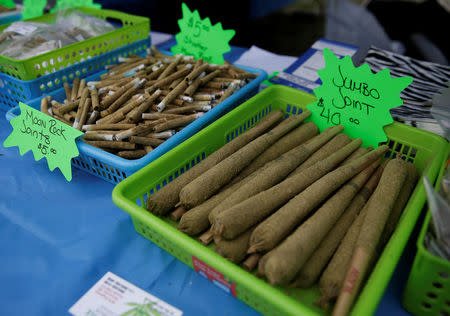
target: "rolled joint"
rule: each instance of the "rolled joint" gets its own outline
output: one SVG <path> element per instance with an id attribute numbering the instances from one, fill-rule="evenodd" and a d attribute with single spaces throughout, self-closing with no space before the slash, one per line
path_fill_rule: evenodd
<path id="1" fill-rule="evenodd" d="M 103 87 L 98 90 L 98 94 L 101 94 L 108 90 L 108 87 Z"/>
<path id="2" fill-rule="evenodd" d="M 124 63 L 128 61 L 130 59 L 126 57 L 119 56 L 118 58 L 118 62 L 120 63 Z"/>
<path id="3" fill-rule="evenodd" d="M 171 137 L 177 133 L 173 130 L 168 130 L 166 131 L 157 133 L 153 133 L 151 136 L 151 137 L 159 139 L 167 139 Z"/>
<path id="4" fill-rule="evenodd" d="M 112 134 L 113 138 L 112 140 L 116 141 L 120 141 L 130 136 L 124 133 L 120 133 L 118 134 L 113 135 Z"/>
<path id="5" fill-rule="evenodd" d="M 157 71 L 161 66 L 162 68 L 162 64 L 163 65 L 161 61 L 156 62 L 154 65 L 153 65 L 151 69 L 153 73 L 154 72 Z"/>
<path id="6" fill-rule="evenodd" d="M 98 140 L 113 141 L 114 139 L 114 135 L 112 134 L 107 134 L 92 132 L 87 132 L 89 133 L 85 133 L 86 140 L 87 139 L 93 139 Z"/>
<path id="7" fill-rule="evenodd" d="M 160 102 L 157 106 L 157 108 L 156 106 L 158 112 L 161 112 L 165 109 L 166 105 L 164 102 Z"/>
<path id="8" fill-rule="evenodd" d="M 124 78 L 129 77 L 134 75 L 138 72 L 136 70 L 131 70 L 127 72 L 122 76 L 126 77 Z"/>
<path id="9" fill-rule="evenodd" d="M 195 100 L 191 97 L 187 96 L 183 96 L 180 98 L 184 101 L 189 102 L 187 103 L 191 103 Z"/>

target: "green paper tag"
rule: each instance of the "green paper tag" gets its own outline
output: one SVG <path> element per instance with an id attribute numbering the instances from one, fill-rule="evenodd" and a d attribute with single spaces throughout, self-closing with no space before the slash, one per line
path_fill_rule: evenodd
<path id="1" fill-rule="evenodd" d="M 172 53 L 176 54 L 191 55 L 197 59 L 201 58 L 206 61 L 212 63 L 222 65 L 224 62 L 223 54 L 231 50 L 231 49 L 228 43 L 235 34 L 235 30 L 224 30 L 220 22 L 212 26 L 211 22 L 209 18 L 201 19 L 198 10 L 191 12 L 186 3 L 182 3 L 182 11 L 183 15 L 182 19 L 178 20 L 178 24 L 181 32 L 175 35 L 177 42 L 177 44 L 171 48 Z"/>
<path id="2" fill-rule="evenodd" d="M 32 149 L 36 162 L 45 156 L 51 172 L 57 167 L 61 170 L 67 181 L 71 181 L 72 177 L 71 168 L 71 159 L 79 155 L 78 149 L 75 142 L 75 138 L 84 134 L 82 132 L 52 117 L 32 108 L 24 103 L 20 102 L 20 106 L 21 114 L 10 121 L 13 128 L 12 132 L 6 139 L 3 144 L 6 147 L 19 146 L 20 156 Z"/>
<path id="3" fill-rule="evenodd" d="M 355 68 L 350 56 L 346 56 L 342 59 L 338 59 L 329 49 L 324 49 L 325 67 L 317 72 L 323 84 L 313 90 L 318 100 L 306 106 L 312 113 L 311 118 L 318 126 L 321 131 L 330 126 L 342 124 L 347 135 L 352 138 L 361 138 L 365 147 L 371 145 L 376 148 L 383 142 L 388 140 L 382 127 L 393 122 L 389 109 L 400 106 L 404 103 L 398 94 L 412 82 L 412 77 L 391 78 L 388 68 L 373 75 L 368 64 Z"/>
<path id="4" fill-rule="evenodd" d="M 23 3 L 24 8 L 21 13 L 23 19 L 28 19 L 41 16 L 47 3 L 47 0 L 24 0 Z"/>
<path id="5" fill-rule="evenodd" d="M 0 5 L 1 5 L 7 8 L 11 9 L 16 7 L 16 6 L 13 0 L 0 0 Z"/>

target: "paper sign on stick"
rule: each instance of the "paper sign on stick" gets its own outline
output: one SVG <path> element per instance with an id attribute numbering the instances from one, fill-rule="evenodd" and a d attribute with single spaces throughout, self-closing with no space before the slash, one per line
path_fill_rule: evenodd
<path id="1" fill-rule="evenodd" d="M 182 2 L 182 11 L 183 15 L 182 19 L 178 20 L 178 24 L 181 32 L 175 35 L 177 43 L 171 50 L 174 54 L 192 55 L 197 59 L 201 58 L 205 61 L 216 64 L 222 65 L 224 62 L 223 54 L 231 50 L 228 43 L 235 34 L 235 30 L 224 30 L 220 22 L 212 26 L 210 19 L 208 17 L 202 20 L 197 10 L 191 12 L 186 4 Z"/>
<path id="2" fill-rule="evenodd" d="M 404 103 L 399 95 L 412 81 L 411 77 L 392 78 L 388 68 L 373 75 L 367 63 L 355 69 L 350 56 L 346 56 L 342 59 L 338 59 L 329 49 L 324 49 L 325 67 L 317 72 L 323 84 L 313 90 L 319 100 L 306 106 L 312 113 L 311 118 L 318 126 L 321 131 L 330 126 L 342 124 L 347 135 L 352 138 L 361 138 L 365 147 L 371 145 L 376 149 L 381 142 L 388 140 L 382 127 L 392 123 L 393 119 L 389 111 L 392 108 L 400 106 Z"/>
<path id="3" fill-rule="evenodd" d="M 71 159 L 79 155 L 75 140 L 79 136 L 84 134 L 82 132 L 50 116 L 32 108 L 21 102 L 19 103 L 21 114 L 10 120 L 13 130 L 12 132 L 6 139 L 3 144 L 6 147 L 19 146 L 20 156 L 32 149 L 36 162 L 45 156 L 51 172 L 57 167 L 61 170 L 67 181 L 71 181 L 72 177 L 71 168 Z"/>

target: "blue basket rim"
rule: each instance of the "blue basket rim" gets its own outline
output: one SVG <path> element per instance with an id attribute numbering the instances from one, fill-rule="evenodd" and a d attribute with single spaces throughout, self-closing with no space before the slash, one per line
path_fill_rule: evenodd
<path id="1" fill-rule="evenodd" d="M 219 104 L 199 118 L 194 121 L 149 153 L 141 158 L 133 160 L 129 160 L 115 155 L 93 146 L 85 143 L 79 137 L 76 141 L 80 155 L 85 154 L 110 166 L 121 170 L 127 173 L 133 173 L 158 158 L 184 141 L 200 130 L 209 121 L 215 118 L 220 113 L 226 109 L 240 98 L 243 97 L 253 89 L 258 89 L 259 86 L 268 76 L 264 70 L 246 66 L 238 65 L 234 65 L 252 73 L 258 73 L 257 77 Z M 6 112 L 7 119 L 11 119 L 20 113 L 20 108 L 18 106 Z M 96 81 L 102 73 L 106 73 L 106 70 L 92 75 L 85 78 L 86 81 Z M 41 98 L 36 98 L 26 103 L 34 108 L 38 108 Z M 64 88 L 59 89 L 49 93 L 49 95 L 60 93 Z M 170 52 L 162 51 L 167 54 L 171 54 Z"/>

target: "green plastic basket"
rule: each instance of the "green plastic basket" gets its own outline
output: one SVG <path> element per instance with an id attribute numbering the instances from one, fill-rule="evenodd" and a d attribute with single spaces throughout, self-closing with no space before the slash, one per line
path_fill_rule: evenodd
<path id="1" fill-rule="evenodd" d="M 417 242 L 417 252 L 403 296 L 402 304 L 410 312 L 416 315 L 425 316 L 432 316 L 436 315 L 443 316 L 450 316 L 450 262 L 429 253 L 424 244 L 425 237 L 428 230 L 432 214 L 428 211 Z M 444 173 L 445 167 L 445 160 L 442 165 L 436 185 L 436 189 L 438 188 Z M 450 155 L 450 144 L 447 147 L 447 155 Z"/>
<path id="2" fill-rule="evenodd" d="M 114 188 L 112 197 L 115 204 L 130 214 L 136 231 L 200 273 L 205 275 L 215 283 L 265 315 L 324 315 L 328 313 L 314 305 L 315 300 L 320 296 L 317 286 L 310 289 L 293 289 L 273 287 L 215 253 L 212 246 L 205 247 L 196 240 L 176 230 L 176 223 L 167 218 L 161 218 L 154 216 L 143 207 L 147 197 L 216 150 L 256 124 L 273 110 L 282 109 L 287 116 L 301 112 L 315 97 L 304 92 L 284 86 L 276 85 L 266 89 L 192 137 L 120 183 Z M 374 313 L 392 274 L 425 201 L 425 192 L 421 182 L 416 188 L 394 233 L 381 256 L 352 311 L 352 315 L 369 315 Z M 407 159 L 414 162 L 422 173 L 425 168 L 430 178 L 435 179 L 443 159 L 441 149 L 446 142 L 441 137 L 403 124 L 395 123 L 384 128 L 389 138 L 390 157 L 400 153 Z"/>
<path id="3" fill-rule="evenodd" d="M 114 23 L 121 23 L 123 27 L 117 28 L 111 32 L 63 47 L 31 58 L 20 60 L 15 59 L 4 56 L 0 56 L 0 71 L 22 80 L 32 80 L 67 67 L 76 63 L 82 62 L 87 59 L 94 57 L 137 41 L 142 40 L 147 38 L 150 30 L 150 22 L 148 18 L 136 16 L 112 10 L 105 10 L 83 7 L 71 9 L 72 10 L 78 10 L 95 17 L 103 19 L 107 19 Z M 57 13 L 50 13 L 38 17 L 26 20 L 29 21 L 51 23 L 55 21 Z M 1 32 L 10 25 L 1 25 L 0 32 Z"/>

